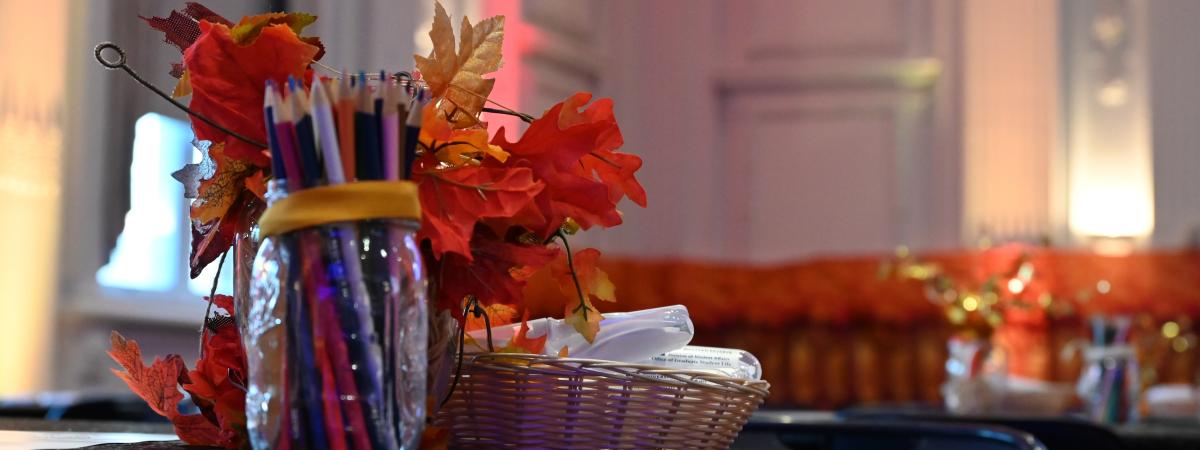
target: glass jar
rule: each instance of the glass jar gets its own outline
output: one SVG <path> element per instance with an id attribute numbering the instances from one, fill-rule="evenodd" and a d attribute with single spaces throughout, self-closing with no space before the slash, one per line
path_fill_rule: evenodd
<path id="1" fill-rule="evenodd" d="M 304 449 L 316 443 L 345 443 L 327 447 L 413 449 L 418 447 L 425 416 L 428 317 L 424 271 L 415 234 L 419 223 L 414 219 L 367 219 L 319 224 L 264 237 L 254 260 L 244 341 L 248 362 L 247 425 L 253 447 L 261 449 L 299 446 Z M 274 205 L 286 196 L 282 184 L 272 182 L 267 200 Z"/>
<path id="2" fill-rule="evenodd" d="M 973 337 L 952 337 L 947 344 L 946 378 L 941 388 L 946 410 L 954 414 L 978 414 L 992 411 L 999 402 L 1001 392 L 1007 379 L 1007 368 L 1003 350 L 994 347 L 988 339 Z"/>
<path id="3" fill-rule="evenodd" d="M 1117 424 L 1136 421 L 1138 417 L 1137 402 L 1140 395 L 1138 366 L 1134 349 L 1130 344 L 1114 344 L 1110 345 L 1093 345 L 1083 349 L 1084 365 L 1075 391 L 1084 402 L 1088 418 L 1101 423 Z"/>

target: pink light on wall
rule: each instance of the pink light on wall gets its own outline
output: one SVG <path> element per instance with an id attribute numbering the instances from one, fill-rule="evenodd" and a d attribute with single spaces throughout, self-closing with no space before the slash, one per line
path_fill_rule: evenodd
<path id="1" fill-rule="evenodd" d="M 538 117 L 542 111 L 535 105 L 526 105 L 521 101 L 522 93 L 531 88 L 533 82 L 530 72 L 524 63 L 524 56 L 540 38 L 539 31 L 522 20 L 522 0 L 492 0 L 484 2 L 482 17 L 489 17 L 500 15 L 505 15 L 505 36 L 502 50 L 504 63 L 500 70 L 491 75 L 498 81 L 489 97 L 494 103 L 487 106 L 499 108 L 499 105 Z M 505 128 L 506 139 L 510 141 L 516 140 L 524 126 L 523 122 L 517 117 L 498 114 L 485 114 L 490 134 L 502 127 Z"/>

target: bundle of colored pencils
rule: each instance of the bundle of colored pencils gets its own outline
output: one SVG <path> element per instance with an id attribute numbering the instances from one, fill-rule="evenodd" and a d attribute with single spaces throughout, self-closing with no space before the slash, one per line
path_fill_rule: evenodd
<path id="1" fill-rule="evenodd" d="M 1093 394 L 1091 415 L 1093 419 L 1103 423 L 1124 423 L 1131 419 L 1130 415 L 1136 412 L 1133 406 L 1137 388 L 1135 355 L 1129 340 L 1132 322 L 1129 317 L 1118 317 L 1112 318 L 1099 316 L 1091 318 L 1092 338 L 1092 348 L 1100 350 L 1092 363 L 1097 365 L 1099 387 Z"/>
<path id="2" fill-rule="evenodd" d="M 286 317 L 277 318 L 286 326 L 286 350 L 282 360 L 285 385 L 279 387 L 287 411 L 278 411 L 282 434 L 276 448 L 357 449 L 401 447 L 420 433 L 403 422 L 405 402 L 425 402 L 398 386 L 402 377 L 417 377 L 424 390 L 424 368 L 406 367 L 401 350 L 402 339 L 426 339 L 406 334 L 397 296 L 406 295 L 398 254 L 404 242 L 389 220 L 365 220 L 307 228 L 277 236 L 288 255 L 286 283 L 280 286 L 279 300 L 286 302 Z M 284 87 L 268 82 L 263 103 L 276 186 L 285 186 L 289 193 L 324 185 L 336 185 L 358 181 L 408 179 L 415 156 L 423 105 L 427 96 L 421 87 L 401 77 L 381 72 L 377 82 L 364 75 L 313 81 L 311 91 L 294 78 Z"/>

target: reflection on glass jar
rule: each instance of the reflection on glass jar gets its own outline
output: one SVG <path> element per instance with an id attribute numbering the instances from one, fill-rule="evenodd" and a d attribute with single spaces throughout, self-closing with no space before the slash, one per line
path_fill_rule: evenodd
<path id="1" fill-rule="evenodd" d="M 357 448 L 417 448 L 425 417 L 428 316 L 424 272 L 415 235 L 418 223 L 414 220 L 374 219 L 332 223 L 304 228 L 263 239 L 254 262 L 245 335 L 249 372 L 247 400 L 247 425 L 254 448 L 279 448 L 284 443 L 339 442 Z"/>

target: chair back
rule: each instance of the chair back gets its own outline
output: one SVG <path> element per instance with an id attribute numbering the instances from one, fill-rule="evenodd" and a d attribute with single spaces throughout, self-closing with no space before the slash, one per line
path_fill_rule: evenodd
<path id="1" fill-rule="evenodd" d="M 748 444 L 752 441 L 755 448 L 767 448 L 766 441 L 775 449 L 800 450 L 842 450 L 865 449 L 896 450 L 1047 450 L 1038 440 L 1028 433 L 996 425 L 923 422 L 911 422 L 859 420 L 808 422 L 791 423 L 752 421 L 742 429 L 746 439 L 741 446 L 737 441 L 732 448 L 751 448 Z"/>
<path id="2" fill-rule="evenodd" d="M 1023 431 L 1031 434 L 1051 450 L 1083 448 L 1097 450 L 1127 450 L 1125 443 L 1112 431 L 1096 424 L 1078 419 L 1050 417 L 1040 418 L 998 415 L 992 416 L 959 416 L 944 413 L 862 408 L 845 410 L 838 413 L 839 417 L 849 420 L 892 421 L 932 423 L 985 424 L 1001 426 Z"/>

